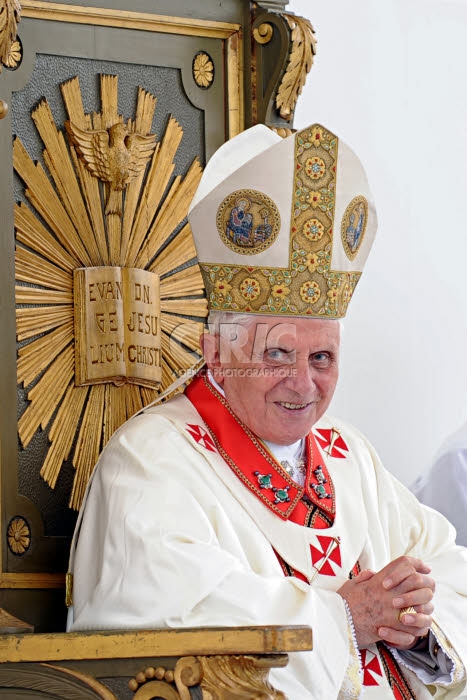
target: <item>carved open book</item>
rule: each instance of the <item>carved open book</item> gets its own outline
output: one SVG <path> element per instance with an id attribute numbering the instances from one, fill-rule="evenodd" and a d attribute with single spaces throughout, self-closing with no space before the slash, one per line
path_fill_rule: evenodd
<path id="1" fill-rule="evenodd" d="M 151 387 L 157 386 L 161 382 L 160 348 L 161 343 L 159 277 L 156 273 L 140 269 L 120 267 L 77 268 L 74 272 L 75 343 L 75 381 L 78 386 L 112 381 L 117 384 L 128 382 Z"/>

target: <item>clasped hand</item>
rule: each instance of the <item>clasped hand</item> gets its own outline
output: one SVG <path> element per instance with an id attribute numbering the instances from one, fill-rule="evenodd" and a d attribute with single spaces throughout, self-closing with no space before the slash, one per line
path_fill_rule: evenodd
<path id="1" fill-rule="evenodd" d="M 403 556 L 391 562 L 377 573 L 367 570 L 363 571 L 356 577 L 346 582 L 338 591 L 348 604 L 352 616 L 359 648 L 363 648 L 370 644 L 381 640 L 392 646 L 402 650 L 410 649 L 417 641 L 419 637 L 425 635 L 431 626 L 434 607 L 432 601 L 435 589 L 435 582 L 429 575 L 431 569 L 420 560 L 409 556 Z M 399 620 L 400 610 L 413 605 L 417 613 L 405 613 Z"/>

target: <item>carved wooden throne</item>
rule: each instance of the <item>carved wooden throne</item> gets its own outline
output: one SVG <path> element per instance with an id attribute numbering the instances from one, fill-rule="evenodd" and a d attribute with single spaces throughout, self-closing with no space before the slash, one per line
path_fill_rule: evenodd
<path id="1" fill-rule="evenodd" d="M 186 213 L 207 159 L 226 139 L 261 121 L 285 136 L 290 132 L 295 104 L 313 60 L 315 44 L 310 23 L 286 13 L 284 1 L 136 0 L 128 11 L 120 0 L 87 1 L 75 6 L 71 0 L 0 0 L 0 208 L 2 216 L 0 267 L 0 394 L 1 516 L 0 625 L 0 697 L 99 698 L 281 697 L 268 686 L 267 670 L 287 662 L 285 652 L 312 648 L 309 628 L 265 628 L 225 630 L 159 631 L 65 635 L 65 575 L 71 536 L 86 484 L 101 449 L 119 424 L 162 392 L 199 357 L 198 339 L 207 308 Z"/>

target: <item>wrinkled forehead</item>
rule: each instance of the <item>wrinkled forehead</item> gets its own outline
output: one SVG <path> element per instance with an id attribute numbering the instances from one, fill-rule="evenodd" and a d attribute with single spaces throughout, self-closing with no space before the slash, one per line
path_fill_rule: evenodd
<path id="1" fill-rule="evenodd" d="M 253 343 L 263 339 L 267 347 L 280 346 L 286 344 L 293 347 L 299 344 L 318 342 L 324 342 L 339 345 L 341 321 L 333 319 L 299 318 L 279 316 L 264 316 L 252 314 L 248 317 L 232 314 L 226 323 L 221 323 L 220 332 L 223 338 L 233 339 L 242 337 L 244 341 L 248 340 Z"/>

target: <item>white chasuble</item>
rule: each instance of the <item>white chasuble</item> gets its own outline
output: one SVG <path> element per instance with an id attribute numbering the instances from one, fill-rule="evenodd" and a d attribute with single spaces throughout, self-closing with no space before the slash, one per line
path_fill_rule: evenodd
<path id="1" fill-rule="evenodd" d="M 455 545 L 453 529 L 441 515 L 423 506 L 383 468 L 369 443 L 354 428 L 324 416 L 306 442 L 307 472 L 303 488 L 293 481 L 262 443 L 230 411 L 224 399 L 204 377 L 195 378 L 184 394 L 142 412 L 119 429 L 106 447 L 95 470 L 82 513 L 70 567 L 74 577 L 73 631 L 96 629 L 307 624 L 313 628 L 314 651 L 289 654 L 289 666 L 271 671 L 271 682 L 291 700 L 338 700 L 364 698 L 379 700 L 442 699 L 466 698 L 464 666 L 467 662 L 467 551 Z M 336 591 L 358 569 L 378 570 L 403 554 L 421 558 L 430 565 L 437 584 L 435 599 L 436 637 L 449 663 L 448 672 L 436 675 L 435 685 L 426 685 L 432 676 L 412 672 L 413 662 L 400 653 L 398 662 L 384 645 L 357 650 L 343 599 Z"/>

